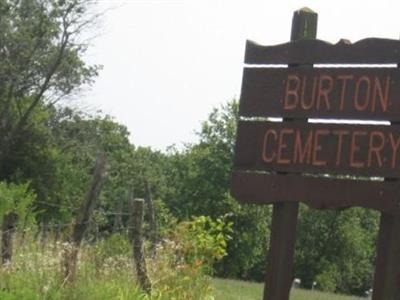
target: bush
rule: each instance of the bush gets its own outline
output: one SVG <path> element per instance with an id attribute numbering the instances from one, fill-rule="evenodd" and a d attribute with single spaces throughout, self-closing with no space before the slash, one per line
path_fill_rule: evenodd
<path id="1" fill-rule="evenodd" d="M 0 182 L 0 223 L 2 222 L 4 215 L 13 212 L 18 215 L 19 224 L 24 224 L 33 223 L 34 216 L 31 210 L 32 204 L 35 199 L 35 194 L 29 191 L 28 184 L 8 184 L 5 182 Z"/>
<path id="2" fill-rule="evenodd" d="M 212 271 L 212 267 L 215 262 L 223 258 L 226 254 L 227 241 L 230 237 L 232 224 L 225 222 L 223 218 L 213 220 L 209 217 L 202 216 L 193 218 L 191 221 L 186 221 L 175 224 L 174 229 L 171 228 L 169 233 L 157 250 L 157 259 L 150 262 L 150 268 L 152 275 L 154 286 L 157 292 L 158 299 L 212 299 L 212 291 L 210 275 Z"/>
<path id="3" fill-rule="evenodd" d="M 180 256 L 184 263 L 194 266 L 199 264 L 204 265 L 210 269 L 216 261 L 220 260 L 227 255 L 226 249 L 228 239 L 229 241 L 232 230 L 232 223 L 226 223 L 221 218 L 214 220 L 207 216 L 194 217 L 191 221 L 182 222 L 177 225 L 172 234 L 172 239 L 178 246 L 177 256 Z"/>
<path id="4" fill-rule="evenodd" d="M 330 292 L 335 292 L 336 288 L 336 286 L 339 276 L 337 268 L 335 265 L 331 265 L 327 267 L 326 267 L 324 271 L 320 274 L 316 276 L 317 288 L 323 291 Z"/>

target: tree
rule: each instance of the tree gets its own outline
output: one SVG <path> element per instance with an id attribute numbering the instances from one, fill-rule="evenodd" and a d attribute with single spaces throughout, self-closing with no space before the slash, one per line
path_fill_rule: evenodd
<path id="1" fill-rule="evenodd" d="M 108 174 L 100 201 L 102 207 L 116 211 L 116 203 L 125 193 L 129 187 L 132 171 L 133 147 L 129 141 L 129 133 L 126 127 L 116 122 L 110 116 L 94 115 L 88 115 L 82 112 L 66 108 L 53 111 L 47 126 L 50 127 L 56 154 L 55 175 L 56 186 L 54 187 L 52 199 L 47 201 L 55 204 L 70 207 L 78 207 L 82 197 L 86 190 L 91 177 L 91 168 L 98 153 L 103 151 L 107 157 Z M 57 209 L 51 217 L 66 219 L 71 218 L 71 210 L 63 211 Z M 43 210 L 49 211 L 49 207 L 44 204 Z"/>
<path id="2" fill-rule="evenodd" d="M 89 66 L 81 59 L 89 44 L 82 39 L 82 35 L 97 18 L 89 12 L 94 2 L 81 0 L 22 0 L 18 1 L 0 0 L 0 179 L 10 179 L 20 167 L 13 158 L 22 149 L 37 149 L 33 146 L 37 140 L 31 138 L 34 131 L 48 120 L 47 112 L 49 107 L 71 95 L 80 87 L 85 84 L 89 84 L 97 74 L 99 66 Z M 46 148 L 41 145 L 40 149 Z"/>
<path id="3" fill-rule="evenodd" d="M 298 226 L 298 234 L 295 255 L 295 276 L 301 278 L 304 286 L 310 288 L 315 281 L 318 289 L 363 295 L 365 291 L 371 287 L 376 238 L 379 224 L 378 212 L 361 208 L 355 208 L 338 211 L 317 211 L 301 205 L 300 216 Z"/>
<path id="4" fill-rule="evenodd" d="M 198 134 L 200 139 L 199 143 L 190 146 L 182 152 L 172 151 L 169 156 L 169 174 L 167 186 L 174 186 L 174 190 L 169 190 L 169 196 L 164 200 L 171 211 L 180 219 L 186 219 L 193 215 L 197 216 L 204 215 L 214 218 L 225 216 L 226 220 L 233 223 L 233 232 L 232 239 L 228 243 L 227 256 L 215 266 L 219 275 L 226 276 L 235 276 L 245 278 L 262 278 L 264 262 L 269 230 L 268 225 L 270 218 L 270 208 L 261 206 L 241 204 L 230 196 L 230 188 L 236 132 L 238 117 L 238 103 L 233 100 L 217 109 L 213 110 L 207 120 L 203 122 L 201 130 Z"/>

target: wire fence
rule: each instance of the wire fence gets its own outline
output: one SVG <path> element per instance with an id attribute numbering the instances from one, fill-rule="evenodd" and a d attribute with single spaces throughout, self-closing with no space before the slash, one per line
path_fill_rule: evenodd
<path id="1" fill-rule="evenodd" d="M 78 211 L 81 209 L 79 208 L 63 204 L 60 204 L 43 201 L 35 201 L 35 203 L 42 204 L 52 207 L 62 208 L 66 208 L 71 210 L 72 211 Z M 131 214 L 118 211 L 114 211 L 94 210 L 93 214 L 94 213 L 99 212 L 105 215 L 117 215 L 128 216 Z"/>

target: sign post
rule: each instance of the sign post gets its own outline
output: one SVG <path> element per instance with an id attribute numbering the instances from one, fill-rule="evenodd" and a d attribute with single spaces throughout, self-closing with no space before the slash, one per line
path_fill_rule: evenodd
<path id="1" fill-rule="evenodd" d="M 271 229 L 270 247 L 267 259 L 268 263 L 265 282 L 268 288 L 264 289 L 264 300 L 289 299 L 289 295 L 292 282 L 292 274 L 294 250 L 298 214 L 299 206 L 299 202 L 292 202 L 290 203 L 277 203 L 273 205 L 273 211 Z M 291 34 L 291 41 L 306 39 L 315 39 L 317 28 L 317 14 L 307 9 L 303 9 L 295 12 L 293 16 Z M 307 122 L 307 119 L 298 119 L 296 121 Z M 295 121 L 294 119 L 285 119 L 288 121 Z M 301 66 L 292 66 L 295 68 L 301 68 Z"/>
<path id="2" fill-rule="evenodd" d="M 384 299 L 396 300 L 400 299 L 400 218 L 397 216 L 393 216 L 382 212 L 381 216 L 376 263 L 374 279 L 373 294 L 373 300 Z"/>
<path id="3" fill-rule="evenodd" d="M 362 40 L 354 44 L 344 40 L 334 45 L 316 39 L 317 14 L 306 8 L 294 13 L 292 27 L 291 42 L 275 46 L 261 46 L 251 42 L 247 42 L 239 112 L 240 116 L 235 152 L 232 194 L 240 201 L 250 203 L 273 203 L 272 228 L 264 294 L 264 300 L 288 300 L 291 286 L 294 248 L 298 211 L 300 201 L 316 209 L 338 209 L 357 206 L 379 210 L 382 214 L 378 244 L 373 300 L 387 300 L 400 299 L 400 151 L 400 71 L 397 67 L 400 62 L 400 41 L 374 38 Z M 385 64 L 385 67 L 351 67 L 355 65 Z M 270 68 L 269 65 L 284 64 L 289 67 Z M 335 68 L 314 65 L 337 64 Z M 363 123 L 359 120 L 376 122 Z M 282 121 L 271 119 L 280 117 Z"/>

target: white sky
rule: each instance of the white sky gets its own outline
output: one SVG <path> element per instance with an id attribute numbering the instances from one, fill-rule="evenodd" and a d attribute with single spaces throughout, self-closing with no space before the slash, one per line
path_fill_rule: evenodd
<path id="1" fill-rule="evenodd" d="M 200 129 L 201 121 L 206 119 L 213 108 L 235 97 L 239 97 L 243 64 L 245 39 L 250 39 L 262 44 L 270 45 L 287 42 L 290 36 L 291 20 L 294 11 L 306 6 L 319 13 L 318 38 L 334 43 L 345 37 L 353 42 L 366 37 L 381 37 L 398 39 L 400 31 L 400 1 L 344 0 L 295 1 L 287 0 L 276 1 L 260 0 L 234 1 L 178 0 L 107 0 L 100 0 L 100 9 L 111 7 L 102 20 L 101 35 L 96 39 L 88 56 L 88 62 L 102 64 L 104 68 L 90 91 L 83 94 L 85 103 L 115 117 L 116 121 L 126 125 L 131 133 L 131 140 L 135 145 L 150 146 L 155 149 L 163 150 L 170 145 L 196 141 L 195 131 Z"/>

